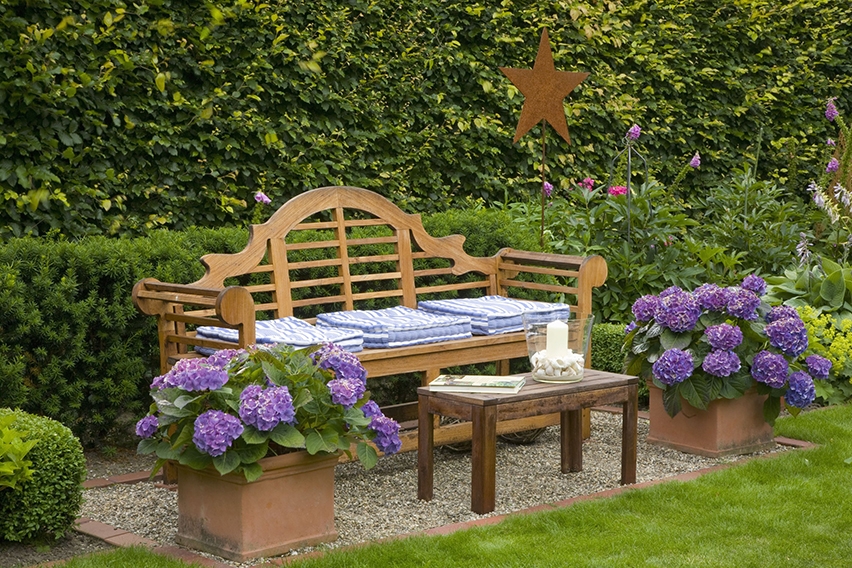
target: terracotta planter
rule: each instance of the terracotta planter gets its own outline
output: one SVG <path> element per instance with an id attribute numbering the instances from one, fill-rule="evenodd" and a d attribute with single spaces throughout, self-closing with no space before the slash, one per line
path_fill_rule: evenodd
<path id="1" fill-rule="evenodd" d="M 335 540 L 337 535 L 334 523 L 334 468 L 339 458 L 338 454 L 312 456 L 303 451 L 263 459 L 259 462 L 265 471 L 257 481 L 248 483 L 243 475 L 229 474 L 223 477 L 213 468 L 201 471 L 178 465 L 178 530 L 175 540 L 180 544 L 237 561 L 244 561 L 251 558 L 281 554 L 295 548 Z"/>
<path id="2" fill-rule="evenodd" d="M 649 383 L 650 402 L 649 407 L 650 422 L 647 442 L 689 453 L 712 457 L 750 453 L 774 447 L 773 428 L 764 420 L 762 411 L 767 395 L 760 395 L 751 391 L 736 399 L 720 399 L 712 401 L 706 410 L 696 409 L 682 399 L 682 411 L 673 418 L 666 413 L 662 399 L 662 390 Z"/>

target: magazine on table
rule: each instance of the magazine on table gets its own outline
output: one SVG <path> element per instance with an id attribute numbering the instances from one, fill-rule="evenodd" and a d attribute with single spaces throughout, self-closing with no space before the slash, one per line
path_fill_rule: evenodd
<path id="1" fill-rule="evenodd" d="M 501 376 L 479 375 L 455 375 L 445 374 L 438 377 L 429 383 L 430 390 L 441 392 L 480 393 L 509 394 L 515 394 L 525 385 L 525 378 L 521 376 Z"/>

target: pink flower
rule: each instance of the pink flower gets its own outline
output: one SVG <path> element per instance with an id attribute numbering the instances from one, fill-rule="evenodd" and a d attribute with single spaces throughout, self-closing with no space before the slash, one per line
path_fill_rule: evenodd
<path id="1" fill-rule="evenodd" d="M 255 194 L 254 198 L 256 202 L 264 204 L 268 204 L 271 203 L 271 199 L 267 196 L 261 191 L 259 191 Z"/>
<path id="2" fill-rule="evenodd" d="M 839 163 L 837 159 L 836 158 L 832 158 L 826 167 L 826 173 L 831 173 L 836 172 L 839 168 Z"/>
<path id="3" fill-rule="evenodd" d="M 827 145 L 830 146 L 836 146 L 836 142 L 832 138 L 828 138 L 826 142 Z"/>
<path id="4" fill-rule="evenodd" d="M 543 191 L 544 195 L 548 198 L 550 197 L 553 189 L 553 185 L 546 181 L 544 182 L 543 183 Z"/>
<path id="5" fill-rule="evenodd" d="M 834 121 L 837 117 L 839 113 L 835 105 L 834 101 L 837 97 L 833 97 L 828 100 L 826 107 L 825 114 L 826 118 L 830 121 Z"/>
<path id="6" fill-rule="evenodd" d="M 611 186 L 608 190 L 608 194 L 614 196 L 623 195 L 627 193 L 627 188 L 624 186 Z"/>
<path id="7" fill-rule="evenodd" d="M 591 178 L 587 177 L 582 180 L 578 185 L 587 191 L 591 191 L 593 188 L 595 181 Z"/>

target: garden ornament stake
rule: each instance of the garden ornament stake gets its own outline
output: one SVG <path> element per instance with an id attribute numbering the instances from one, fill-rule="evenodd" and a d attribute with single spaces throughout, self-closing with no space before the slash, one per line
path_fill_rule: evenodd
<path id="1" fill-rule="evenodd" d="M 541 171 L 542 181 L 541 204 L 541 230 L 540 239 L 543 246 L 545 193 L 545 153 L 546 126 L 549 122 L 556 132 L 570 145 L 570 140 L 564 108 L 563 99 L 577 87 L 589 74 L 583 73 L 556 71 L 553 60 L 547 29 L 543 28 L 533 69 L 499 68 L 521 92 L 525 98 L 513 142 L 517 141 L 537 124 L 542 121 L 542 152 Z"/>
<path id="2" fill-rule="evenodd" d="M 647 183 L 648 179 L 648 166 L 646 160 L 635 148 L 635 144 L 641 133 L 641 129 L 638 125 L 634 124 L 628 131 L 624 138 L 625 148 L 615 156 L 611 162 L 609 170 L 607 187 L 612 188 L 614 168 L 624 154 L 626 153 L 627 163 L 626 186 L 627 210 L 627 243 L 629 248 L 631 241 L 631 196 L 632 192 L 631 187 L 632 169 L 633 155 L 640 159 L 644 167 L 645 182 Z"/>

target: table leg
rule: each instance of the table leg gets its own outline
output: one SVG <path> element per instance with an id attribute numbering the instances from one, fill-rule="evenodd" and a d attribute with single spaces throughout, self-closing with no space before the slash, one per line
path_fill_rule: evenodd
<path id="1" fill-rule="evenodd" d="M 621 484 L 632 484 L 636 482 L 637 457 L 638 402 L 638 386 L 634 384 L 628 387 L 628 400 L 623 404 L 622 451 Z"/>
<path id="2" fill-rule="evenodd" d="M 430 501 L 433 497 L 433 476 L 434 460 L 433 456 L 434 436 L 434 424 L 432 415 L 429 411 L 428 403 L 425 396 L 420 395 L 418 399 L 418 447 L 417 451 L 418 469 L 418 499 Z"/>
<path id="3" fill-rule="evenodd" d="M 496 406 L 482 406 L 472 408 L 472 472 L 471 495 L 471 508 L 473 512 L 480 514 L 490 513 L 495 509 L 496 463 Z"/>
<path id="4" fill-rule="evenodd" d="M 577 472 L 582 471 L 582 409 L 575 410 L 561 411 L 560 418 L 561 468 L 562 473 Z"/>

